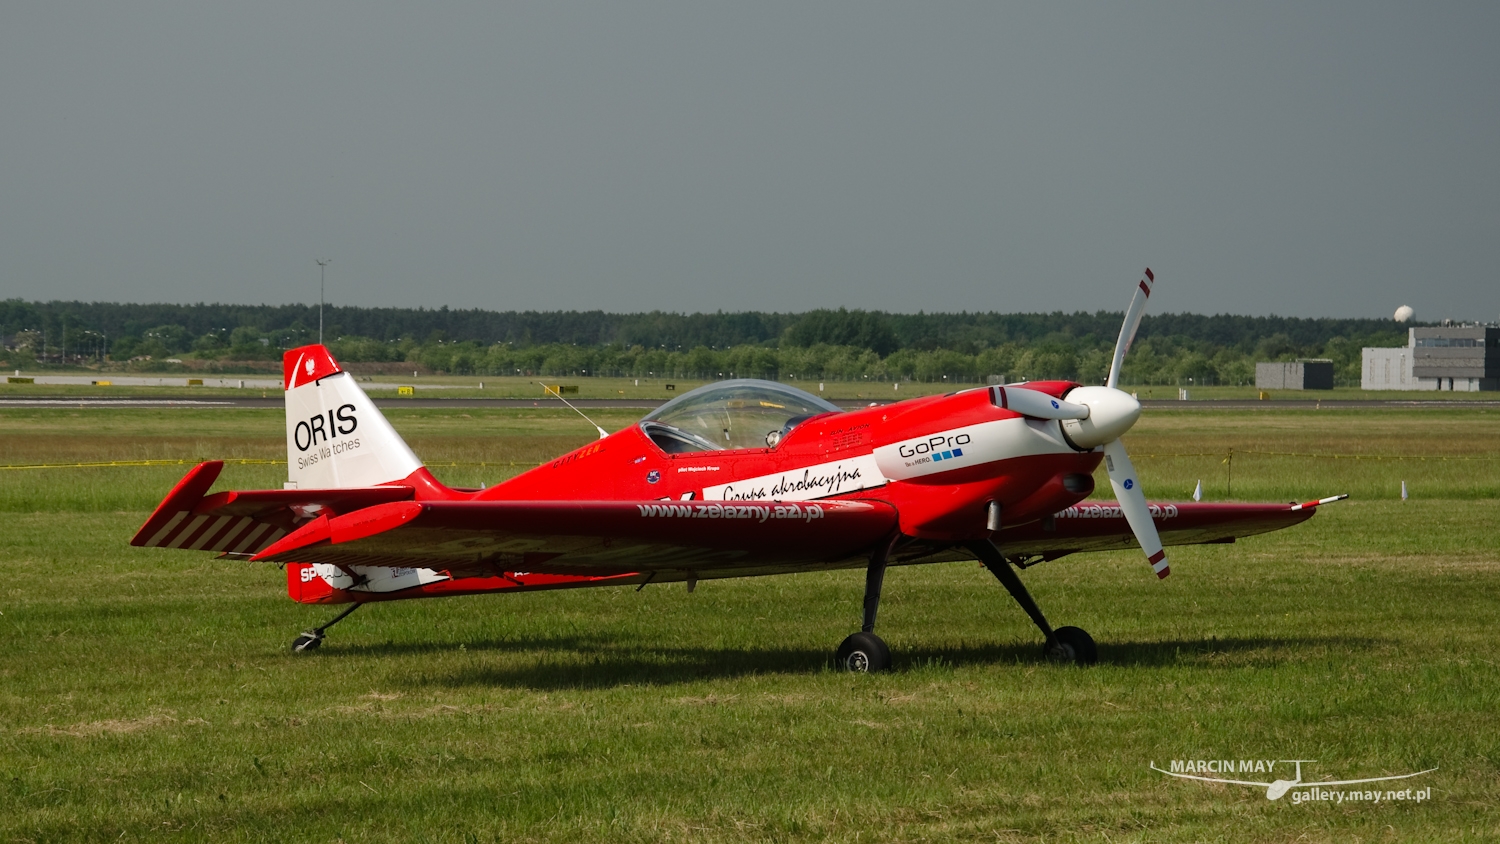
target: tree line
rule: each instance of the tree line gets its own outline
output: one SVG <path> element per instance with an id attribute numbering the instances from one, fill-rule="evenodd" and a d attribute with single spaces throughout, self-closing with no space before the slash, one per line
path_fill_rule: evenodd
<path id="1" fill-rule="evenodd" d="M 1010 314 L 986 312 L 904 314 L 844 309 L 788 313 L 745 312 L 709 314 L 501 311 L 442 309 L 328 307 L 324 311 L 325 336 L 338 357 L 351 362 L 410 362 L 435 372 L 462 374 L 601 375 L 685 377 L 768 377 L 785 379 L 975 381 L 991 378 L 1066 378 L 1095 383 L 1103 379 L 1122 316 L 1120 312 Z M 236 362 L 279 360 L 281 350 L 317 340 L 317 306 L 291 305 L 149 304 L 0 301 L 0 335 L 10 367 L 110 365 L 144 370 L 171 367 L 169 359 L 228 369 Z M 1165 314 L 1145 316 L 1123 376 L 1133 384 L 1252 384 L 1255 361 L 1321 357 L 1335 360 L 1338 380 L 1358 383 L 1361 347 L 1404 345 L 1406 329 L 1390 320 Z"/>

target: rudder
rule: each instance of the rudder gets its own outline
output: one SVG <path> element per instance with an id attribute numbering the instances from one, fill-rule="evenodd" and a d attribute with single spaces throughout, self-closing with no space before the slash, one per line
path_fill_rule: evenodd
<path id="1" fill-rule="evenodd" d="M 284 355 L 284 367 L 288 468 L 288 488 L 325 489 L 364 487 L 400 482 L 422 468 L 421 462 L 350 375 L 343 371 L 324 345 L 315 344 L 288 350 Z"/>

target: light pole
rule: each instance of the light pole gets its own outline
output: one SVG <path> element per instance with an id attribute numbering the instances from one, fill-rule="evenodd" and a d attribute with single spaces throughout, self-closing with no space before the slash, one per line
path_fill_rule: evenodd
<path id="1" fill-rule="evenodd" d="M 324 283 L 326 266 L 331 263 L 331 259 L 321 259 L 315 259 L 315 262 L 320 268 L 320 292 L 319 315 L 319 340 L 320 346 L 323 342 L 323 316 L 324 294 Z"/>

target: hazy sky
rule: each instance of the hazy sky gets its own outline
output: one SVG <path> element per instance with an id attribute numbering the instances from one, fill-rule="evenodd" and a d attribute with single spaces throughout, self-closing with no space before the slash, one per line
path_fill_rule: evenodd
<path id="1" fill-rule="evenodd" d="M 903 311 L 1123 309 L 1142 266 L 1158 271 L 1154 311 L 1377 317 L 1411 303 L 1421 319 L 1500 317 L 1500 4 L 1371 3 L 995 4 L 757 3 L 7 3 L 0 5 L 0 297 L 271 303 L 317 300 L 317 256 L 329 256 L 329 300 L 344 304 L 523 309 L 801 310 L 838 305 Z"/>

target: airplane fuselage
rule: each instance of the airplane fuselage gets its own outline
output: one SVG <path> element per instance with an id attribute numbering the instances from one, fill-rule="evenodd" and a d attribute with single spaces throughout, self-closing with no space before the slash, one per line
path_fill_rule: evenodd
<path id="1" fill-rule="evenodd" d="M 898 508 L 902 534 L 923 539 L 964 541 L 988 536 L 986 515 L 989 502 L 999 503 L 1006 524 L 1022 524 L 1062 510 L 1087 497 L 1094 490 L 1092 476 L 1103 454 L 1070 446 L 1058 421 L 1031 419 L 995 404 L 990 389 L 970 390 L 815 416 L 797 426 L 774 447 L 667 453 L 636 424 L 479 493 L 476 500 L 653 500 L 802 501 L 827 498 L 883 501 Z M 1078 385 L 1067 382 L 1038 382 L 1027 388 L 1059 397 Z"/>

